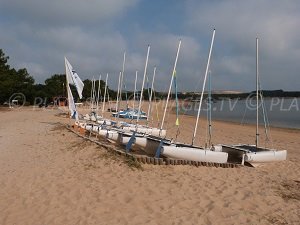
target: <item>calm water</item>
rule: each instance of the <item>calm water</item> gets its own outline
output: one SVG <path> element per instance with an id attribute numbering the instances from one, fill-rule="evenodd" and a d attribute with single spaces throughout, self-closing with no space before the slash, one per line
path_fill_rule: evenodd
<path id="1" fill-rule="evenodd" d="M 300 129 L 300 98 L 266 98 L 264 100 L 265 110 L 270 126 L 290 128 L 295 128 Z M 252 98 L 251 100 L 250 98 L 245 100 L 231 99 L 218 100 L 212 104 L 212 119 L 227 121 L 232 121 L 241 123 L 245 123 L 256 124 L 256 100 Z M 194 102 L 187 104 L 183 105 L 180 110 L 186 114 L 191 115 L 197 115 L 197 111 L 200 104 Z M 208 113 L 208 104 L 204 101 L 202 105 L 201 117 L 206 117 Z M 264 125 L 263 112 L 263 108 L 260 100 L 259 115 L 259 123 Z"/>

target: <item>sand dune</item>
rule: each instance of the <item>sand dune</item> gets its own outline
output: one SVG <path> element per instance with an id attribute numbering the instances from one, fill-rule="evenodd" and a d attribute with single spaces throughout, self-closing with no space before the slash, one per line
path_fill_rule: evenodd
<path id="1" fill-rule="evenodd" d="M 57 116 L 58 110 L 24 108 L 17 110 L 0 112 L 0 224 L 6 225 L 61 224 L 65 225 L 94 224 L 219 224 L 300 224 L 300 155 L 299 151 L 300 141 L 300 131 L 274 128 L 272 134 L 274 147 L 288 149 L 288 160 L 281 163 L 273 163 L 257 168 L 244 167 L 231 169 L 182 166 L 164 166 L 142 165 L 142 169 L 136 169 L 129 166 L 124 161 L 91 142 L 85 141 L 62 127 L 58 122 L 69 123 L 69 119 Z M 235 143 L 244 142 L 253 143 L 253 126 L 242 126 L 237 124 L 221 122 L 214 122 L 214 143 Z M 189 143 L 193 118 L 184 116 L 179 139 Z M 169 123 L 170 136 L 174 135 L 177 129 Z M 197 139 L 198 143 L 203 143 L 205 137 Z M 168 120 L 172 121 L 172 114 Z"/>

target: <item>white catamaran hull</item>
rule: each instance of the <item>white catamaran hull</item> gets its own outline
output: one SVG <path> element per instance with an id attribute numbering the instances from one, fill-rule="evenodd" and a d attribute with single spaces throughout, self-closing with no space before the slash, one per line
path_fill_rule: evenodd
<path id="1" fill-rule="evenodd" d="M 157 128 L 138 127 L 137 128 L 129 126 L 125 126 L 127 127 L 123 127 L 123 130 L 130 131 L 137 131 L 139 133 L 147 134 L 155 136 L 160 136 L 165 137 L 166 135 L 166 130 L 161 130 Z"/>
<path id="2" fill-rule="evenodd" d="M 140 137 L 136 138 L 135 144 L 142 148 L 143 150 L 144 151 L 151 156 L 155 156 L 158 146 L 159 148 L 160 141 L 151 139 L 146 137 Z"/>
<path id="3" fill-rule="evenodd" d="M 162 149 L 161 153 L 165 156 L 169 158 L 180 159 L 196 161 L 203 162 L 204 162 L 227 163 L 228 155 L 228 153 L 224 152 L 217 152 L 209 150 L 189 147 L 179 147 L 172 145 L 168 146 L 163 146 Z"/>
<path id="4" fill-rule="evenodd" d="M 230 160 L 232 160 L 241 159 L 243 156 L 244 161 L 252 164 L 256 164 L 271 162 L 282 161 L 286 160 L 287 155 L 287 151 L 285 150 L 277 150 L 265 148 L 256 148 L 256 146 L 254 145 L 240 144 L 238 145 L 233 145 L 231 146 L 223 145 L 223 152 L 227 152 L 229 155 Z"/>
<path id="5" fill-rule="evenodd" d="M 135 146 L 139 148 L 151 156 L 155 156 L 155 155 L 160 143 L 160 138 L 155 138 L 145 134 L 136 134 L 135 136 L 135 140 L 132 146 Z M 127 145 L 130 140 L 132 136 L 132 133 L 128 132 L 124 133 L 125 132 L 119 132 L 119 136 L 114 138 L 114 140 L 119 142 L 120 144 Z"/>
<path id="6" fill-rule="evenodd" d="M 114 141 L 115 142 L 120 142 L 121 135 L 118 131 L 112 130 L 108 130 L 107 133 L 106 137 L 110 140 Z"/>
<path id="7" fill-rule="evenodd" d="M 282 161 L 286 160 L 287 155 L 287 151 L 286 150 L 282 150 L 280 151 L 265 151 L 246 153 L 245 156 L 245 161 L 251 163 L 262 163 L 269 162 Z"/>

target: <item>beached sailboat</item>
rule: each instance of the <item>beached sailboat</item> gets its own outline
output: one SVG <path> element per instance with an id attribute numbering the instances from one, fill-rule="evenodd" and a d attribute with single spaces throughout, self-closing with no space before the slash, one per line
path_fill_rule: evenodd
<path id="1" fill-rule="evenodd" d="M 142 111 L 143 112 L 139 112 L 137 109 L 127 108 L 128 109 L 117 112 L 112 113 L 112 116 L 115 117 L 129 119 L 134 119 L 134 120 L 138 118 L 139 116 L 139 119 L 146 120 L 147 118 L 147 117 L 146 113 Z"/>
<path id="2" fill-rule="evenodd" d="M 140 132 L 140 128 L 141 129 L 146 133 L 152 132 L 152 129 L 145 127 L 141 125 L 138 125 L 138 121 L 141 119 L 145 119 L 148 117 L 142 112 L 141 107 L 141 97 L 140 100 L 139 106 L 138 110 L 133 109 L 133 110 L 128 109 L 127 111 L 119 112 L 118 110 L 119 100 L 121 100 L 121 95 L 122 77 L 123 72 L 120 72 L 118 88 L 117 103 L 117 113 L 112 114 L 114 116 L 118 119 L 123 116 L 123 118 L 127 117 L 131 119 L 136 119 L 136 124 L 127 123 L 119 122 L 116 127 L 111 127 L 110 132 L 107 136 L 108 139 L 119 142 L 120 143 L 126 144 L 126 138 L 123 139 L 126 133 L 128 136 L 132 136 L 133 132 Z M 147 68 L 150 50 L 150 46 L 148 46 L 145 66 L 144 73 L 144 77 L 142 86 L 142 90 L 143 90 L 144 84 Z M 124 70 L 125 59 L 125 55 L 124 53 L 123 70 Z M 142 98 L 142 93 L 141 96 Z M 121 114 L 124 113 L 123 115 Z"/>
<path id="3" fill-rule="evenodd" d="M 142 148 L 148 154 L 155 157 L 157 150 L 161 143 L 170 144 L 172 141 L 165 139 L 166 135 L 166 131 L 163 127 L 167 109 L 168 104 L 170 96 L 172 85 L 173 80 L 176 73 L 176 68 L 179 54 L 181 45 L 181 41 L 180 39 L 178 46 L 175 60 L 172 75 L 167 98 L 165 106 L 164 113 L 161 124 L 159 128 L 142 127 L 136 126 L 135 131 L 131 128 L 123 128 L 128 129 L 133 132 L 130 136 L 128 143 L 126 145 L 126 151 L 130 151 L 132 145 L 134 144 Z M 142 87 L 139 105 L 139 109 L 140 111 L 143 95 L 143 90 L 145 81 L 147 64 L 148 62 L 148 57 L 147 57 L 144 74 Z M 129 136 L 127 134 L 123 134 L 124 139 L 123 144 L 127 141 Z M 137 124 L 139 120 L 137 117 Z"/>
<path id="4" fill-rule="evenodd" d="M 268 162 L 281 161 L 286 160 L 287 154 L 287 150 L 277 150 L 263 147 L 259 147 L 259 110 L 259 98 L 260 96 L 262 101 L 262 96 L 260 92 L 258 65 L 258 38 L 256 38 L 256 136 L 255 145 L 242 144 L 234 145 L 222 145 L 222 151 L 229 153 L 229 158 L 236 158 L 243 159 L 244 161 L 254 165 L 257 163 L 263 163 Z"/>
<path id="5" fill-rule="evenodd" d="M 210 61 L 215 34 L 215 30 L 213 30 L 212 38 L 209 52 L 207 64 L 204 79 L 201 96 L 199 104 L 198 112 L 191 145 L 184 144 L 178 143 L 173 143 L 169 145 L 163 145 L 160 150 L 159 147 L 156 156 L 159 156 L 159 151 L 163 155 L 169 158 L 181 159 L 204 162 L 227 163 L 228 153 L 221 151 L 222 147 L 220 146 L 209 146 L 208 148 L 204 148 L 194 145 L 200 115 L 201 107 L 203 99 L 204 92 L 207 76 L 210 64 Z"/>
<path id="6" fill-rule="evenodd" d="M 71 114 L 71 118 L 75 118 L 77 122 L 79 119 L 79 117 L 71 90 L 70 85 L 74 85 L 76 88 L 79 98 L 82 98 L 82 93 L 84 85 L 80 78 L 66 57 L 65 58 L 65 66 L 67 86 L 68 102 L 68 106 Z"/>

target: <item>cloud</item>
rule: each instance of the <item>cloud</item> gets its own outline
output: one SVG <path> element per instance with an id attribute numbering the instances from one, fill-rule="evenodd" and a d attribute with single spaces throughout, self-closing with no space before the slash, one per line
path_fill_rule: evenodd
<path id="1" fill-rule="evenodd" d="M 139 71 L 139 85 L 141 85 L 145 62 L 147 45 L 151 45 L 148 70 L 148 74 L 151 79 L 153 72 L 153 67 L 157 65 L 157 70 L 155 86 L 159 90 L 167 90 L 170 80 L 179 39 L 182 39 L 182 46 L 177 65 L 178 83 L 179 90 L 199 91 L 202 86 L 212 31 L 216 27 L 216 37 L 211 59 L 212 83 L 213 89 L 253 90 L 255 79 L 255 38 L 259 36 L 259 70 L 264 89 L 275 89 L 298 90 L 300 85 L 299 75 L 300 41 L 300 32 L 297 25 L 300 20 L 300 6 L 296 1 L 264 0 L 245 1 L 233 0 L 222 1 L 210 0 L 189 0 L 176 2 L 156 0 L 149 2 L 138 0 L 115 0 L 107 1 L 101 0 L 75 1 L 65 0 L 60 1 L 30 0 L 25 1 L 11 0 L 2 0 L 0 4 L 0 28 L 2 32 L 0 38 L 1 47 L 10 58 L 9 64 L 17 68 L 26 67 L 31 75 L 39 82 L 43 82 L 49 76 L 56 73 L 64 73 L 63 57 L 66 56 L 83 79 L 95 77 L 109 73 L 109 84 L 116 89 L 119 72 L 122 68 L 123 54 L 126 50 L 125 80 L 127 88 L 132 90 L 134 86 L 135 70 Z"/>
<path id="2" fill-rule="evenodd" d="M 282 1 L 278 0 L 270 1 L 265 0 L 245 1 L 234 0 L 224 1 L 197 1 L 191 0 L 187 2 L 186 8 L 188 17 L 186 21 L 186 26 L 191 30 L 195 30 L 198 34 L 213 27 L 217 29 L 216 41 L 218 58 L 214 63 L 217 67 L 217 73 L 225 75 L 232 82 L 232 86 L 224 79 L 224 88 L 232 88 L 237 87 L 241 89 L 250 89 L 254 86 L 247 85 L 247 81 L 254 81 L 255 71 L 255 38 L 259 37 L 260 74 L 262 75 L 262 80 L 266 88 L 280 88 L 297 90 L 300 85 L 299 81 L 294 83 L 288 83 L 287 80 L 295 80 L 300 69 L 297 65 L 295 59 L 299 59 L 300 41 L 300 32 L 297 28 L 298 21 L 300 20 L 300 5 L 293 1 Z M 222 89 L 220 81 L 216 88 Z M 234 80 L 237 76 L 241 80 Z"/>
<path id="3" fill-rule="evenodd" d="M 44 25 L 45 24 L 66 24 L 99 23 L 107 22 L 108 19 L 117 17 L 125 12 L 129 8 L 135 6 L 139 0 L 90 0 L 86 1 L 78 0 L 50 0 L 52 1 L 44 0 L 28 0 L 24 1 L 14 0 L 2 0 L 0 5 L 3 13 L 9 11 L 11 18 L 18 18 L 36 24 Z"/>
<path id="4" fill-rule="evenodd" d="M 168 90 L 177 50 L 180 38 L 182 41 L 181 48 L 178 59 L 177 68 L 178 81 L 185 81 L 178 85 L 179 90 L 183 90 L 187 88 L 187 85 L 192 84 L 188 81 L 195 79 L 195 73 L 197 76 L 200 69 L 194 65 L 199 65 L 199 61 L 201 61 L 201 56 L 200 51 L 202 47 L 194 38 L 188 36 L 178 35 L 167 33 L 151 33 L 144 31 L 139 31 L 135 37 L 134 41 L 136 44 L 134 51 L 127 52 L 126 70 L 125 72 L 129 78 L 127 87 L 133 87 L 134 83 L 135 70 L 139 70 L 138 80 L 142 83 L 148 43 L 150 46 L 150 53 L 147 73 L 150 80 L 152 79 L 153 71 L 154 67 L 157 67 L 156 78 L 157 82 L 155 84 L 156 89 L 165 91 Z"/>

